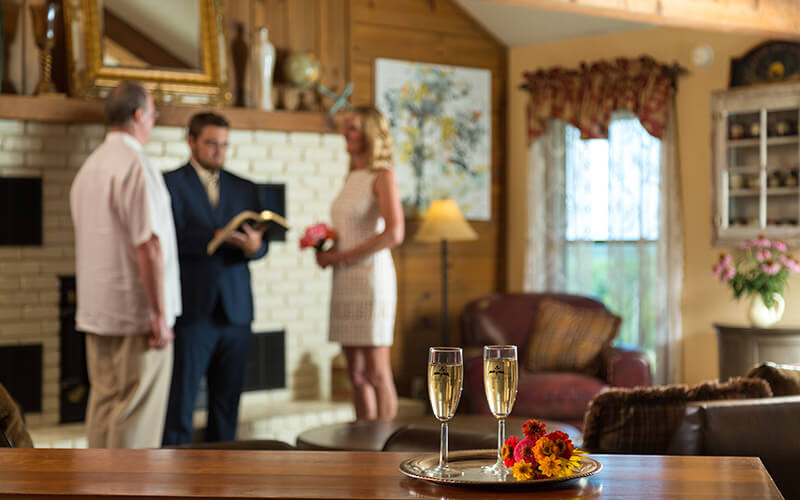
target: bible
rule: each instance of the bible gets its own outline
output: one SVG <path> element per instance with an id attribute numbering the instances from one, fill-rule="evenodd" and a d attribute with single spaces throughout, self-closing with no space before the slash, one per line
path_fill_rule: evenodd
<path id="1" fill-rule="evenodd" d="M 257 229 L 267 225 L 267 228 L 264 234 L 264 239 L 269 240 L 279 233 L 285 232 L 288 228 L 285 218 L 280 215 L 268 210 L 258 212 L 247 210 L 238 214 L 234 217 L 221 229 L 217 231 L 207 246 L 207 254 L 211 256 L 217 249 L 233 231 L 237 230 L 245 223 L 249 224 L 252 228 Z"/>

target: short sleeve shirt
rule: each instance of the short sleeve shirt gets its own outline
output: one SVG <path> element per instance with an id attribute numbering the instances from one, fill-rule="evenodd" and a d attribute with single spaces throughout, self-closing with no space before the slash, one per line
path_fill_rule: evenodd
<path id="1" fill-rule="evenodd" d="M 138 269 L 136 247 L 157 236 L 162 250 L 165 314 L 170 326 L 182 312 L 176 239 L 170 197 L 161 173 L 151 165 L 138 141 L 126 133 L 110 132 L 103 143 L 90 155 L 75 177 L 70 194 L 70 203 L 75 234 L 77 304 L 76 325 L 79 330 L 102 335 L 142 334 L 151 331 L 150 310 Z"/>

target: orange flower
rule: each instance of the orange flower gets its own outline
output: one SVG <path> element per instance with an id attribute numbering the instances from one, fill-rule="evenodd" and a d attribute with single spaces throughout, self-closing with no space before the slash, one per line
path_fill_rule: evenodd
<path id="1" fill-rule="evenodd" d="M 547 457 L 557 457 L 557 450 L 552 440 L 547 437 L 542 437 L 537 441 L 532 450 L 535 460 L 540 463 Z"/>

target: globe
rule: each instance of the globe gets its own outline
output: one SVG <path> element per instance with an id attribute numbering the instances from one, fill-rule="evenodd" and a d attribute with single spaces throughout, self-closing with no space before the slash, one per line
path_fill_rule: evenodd
<path id="1" fill-rule="evenodd" d="M 283 71 L 284 77 L 290 85 L 303 88 L 308 88 L 315 84 L 319 80 L 321 72 L 321 67 L 319 62 L 312 53 L 305 52 L 294 52 L 285 59 L 283 66 Z"/>

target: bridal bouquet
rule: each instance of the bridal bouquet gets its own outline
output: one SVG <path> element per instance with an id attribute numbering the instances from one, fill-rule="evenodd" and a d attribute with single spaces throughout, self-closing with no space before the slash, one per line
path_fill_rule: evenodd
<path id="1" fill-rule="evenodd" d="M 313 247 L 315 250 L 320 251 L 329 250 L 333 245 L 337 237 L 336 232 L 325 223 L 321 223 L 310 226 L 306 229 L 304 234 L 300 240 L 300 247 L 301 249 Z"/>
<path id="2" fill-rule="evenodd" d="M 579 465 L 585 452 L 574 447 L 572 441 L 566 433 L 558 430 L 547 434 L 545 424 L 538 420 L 529 419 L 523 424 L 522 429 L 524 437 L 521 441 L 513 435 L 508 438 L 501 450 L 501 454 L 506 466 L 511 469 L 517 481 L 570 476 Z"/>

